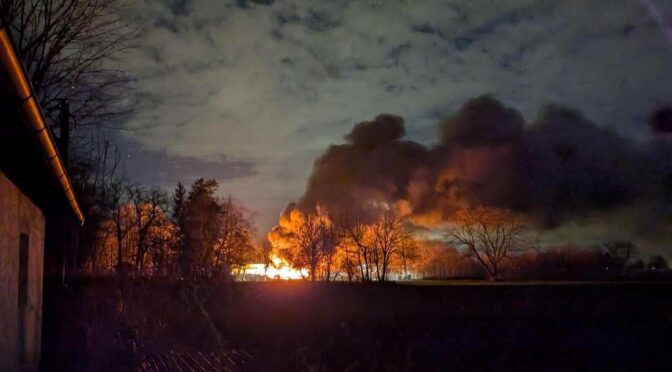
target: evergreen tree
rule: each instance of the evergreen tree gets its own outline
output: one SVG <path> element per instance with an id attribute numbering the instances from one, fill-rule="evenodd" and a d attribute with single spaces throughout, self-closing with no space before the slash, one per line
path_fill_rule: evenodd
<path id="1" fill-rule="evenodd" d="M 186 207 L 185 204 L 186 189 L 182 183 L 178 182 L 173 196 L 172 211 L 172 218 L 173 222 L 176 226 L 181 227 L 182 225 Z"/>
<path id="2" fill-rule="evenodd" d="M 193 183 L 189 192 L 184 211 L 182 259 L 183 273 L 186 277 L 192 279 L 198 276 L 209 276 L 211 272 L 210 262 L 212 262 L 213 250 L 218 239 L 220 206 L 217 201 L 215 194 L 219 186 L 215 180 L 207 180 L 200 178 Z"/>

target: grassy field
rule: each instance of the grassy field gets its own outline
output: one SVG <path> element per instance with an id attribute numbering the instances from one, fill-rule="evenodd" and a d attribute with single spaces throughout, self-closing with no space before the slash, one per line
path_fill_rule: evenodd
<path id="1" fill-rule="evenodd" d="M 487 283 L 471 281 L 425 281 L 382 285 L 368 284 L 287 282 L 238 283 L 213 295 L 206 306 L 228 350 L 243 352 L 251 357 L 231 368 L 255 371 L 328 371 L 528 370 L 561 371 L 588 370 L 622 371 L 633 370 L 669 370 L 672 361 L 672 286 L 668 283 L 613 283 L 543 282 Z M 112 282 L 96 281 L 71 286 L 57 297 L 53 291 L 45 307 L 45 335 L 46 359 L 50 370 L 132 369 L 137 360 L 170 350 L 198 353 L 218 350 L 217 340 L 203 316 L 183 299 L 177 286 L 153 282 L 137 285 L 125 320 L 119 321 Z M 130 351 L 119 340 L 126 323 L 134 325 L 132 334 L 137 339 Z"/>
<path id="2" fill-rule="evenodd" d="M 600 286 L 605 285 L 615 285 L 619 286 L 636 284 L 645 285 L 659 285 L 668 286 L 672 285 L 672 281 L 618 280 L 620 281 L 608 280 L 601 281 L 597 280 L 588 281 L 584 280 L 537 280 L 515 281 L 489 281 L 478 279 L 454 279 L 452 280 L 414 280 L 398 281 L 394 283 L 398 285 L 419 286 L 459 286 L 463 285 L 482 286 L 536 286 L 540 285 L 551 286 L 557 286 L 568 285 L 579 286 L 596 285 Z"/>

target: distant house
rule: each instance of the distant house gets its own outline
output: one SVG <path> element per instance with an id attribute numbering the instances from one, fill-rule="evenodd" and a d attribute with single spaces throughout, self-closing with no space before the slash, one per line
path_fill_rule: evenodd
<path id="1" fill-rule="evenodd" d="M 45 121 L 22 66 L 4 26 L 0 25 L 0 371 L 29 370 L 37 369 L 40 357 L 42 310 L 42 293 L 45 262 L 45 240 L 47 251 L 56 248 L 56 243 L 50 244 L 50 240 L 64 242 L 58 233 L 50 233 L 49 229 L 56 231 L 65 224 L 82 224 L 83 217 L 61 158 L 58 153 L 52 135 L 45 125 Z"/>

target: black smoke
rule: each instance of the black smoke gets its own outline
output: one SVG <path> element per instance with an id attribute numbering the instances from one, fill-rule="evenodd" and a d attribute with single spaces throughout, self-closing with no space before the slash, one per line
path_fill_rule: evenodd
<path id="1" fill-rule="evenodd" d="M 331 210 L 357 207 L 370 201 L 393 202 L 405 197 L 411 175 L 428 162 L 429 151 L 426 147 L 413 141 L 403 140 L 405 133 L 403 117 L 385 114 L 377 116 L 373 121 L 362 122 L 356 125 L 350 134 L 346 136 L 347 143 L 330 146 L 326 152 L 315 161 L 312 174 L 309 179 L 307 191 L 298 205 L 305 209 L 310 209 L 319 204 Z"/>
<path id="2" fill-rule="evenodd" d="M 669 135 L 672 134 L 672 107 L 664 107 L 657 110 L 650 116 L 649 121 L 650 126 L 654 133 L 659 134 L 665 134 Z"/>
<path id="3" fill-rule="evenodd" d="M 515 142 L 522 134 L 525 123 L 521 114 L 513 109 L 505 107 L 498 101 L 489 96 L 483 96 L 467 101 L 459 111 L 442 121 L 439 125 L 440 138 L 442 143 L 466 146 L 478 146 L 502 144 Z"/>
<path id="4" fill-rule="evenodd" d="M 668 145 L 635 142 L 589 120 L 578 111 L 555 105 L 545 106 L 533 122 L 527 123 L 519 112 L 487 95 L 467 101 L 457 112 L 439 122 L 439 142 L 431 148 L 405 139 L 404 121 L 401 117 L 385 114 L 355 125 L 351 133 L 345 136 L 346 143 L 332 146 L 316 161 L 305 193 L 297 207 L 309 210 L 319 205 L 329 210 L 365 208 L 370 203 L 404 203 L 415 217 L 430 216 L 435 220 L 446 219 L 456 208 L 466 205 L 483 205 L 509 208 L 528 215 L 543 228 L 558 226 L 569 220 L 643 203 L 666 205 L 670 199 L 672 172 L 667 151 L 653 149 L 671 149 Z M 668 110 L 652 115 L 651 124 L 655 131 L 665 131 L 670 119 Z"/>

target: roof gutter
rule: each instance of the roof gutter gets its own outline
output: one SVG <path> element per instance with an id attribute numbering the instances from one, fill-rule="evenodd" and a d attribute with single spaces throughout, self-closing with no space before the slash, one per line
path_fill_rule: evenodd
<path id="1" fill-rule="evenodd" d="M 16 53 L 8 33 L 4 25 L 0 25 L 0 64 L 8 73 L 14 89 L 19 97 L 21 110 L 37 142 L 46 156 L 48 165 L 61 187 L 72 209 L 80 223 L 84 224 L 84 217 L 74 193 L 73 188 L 52 136 L 45 123 L 44 117 L 34 95 L 25 71 Z"/>

